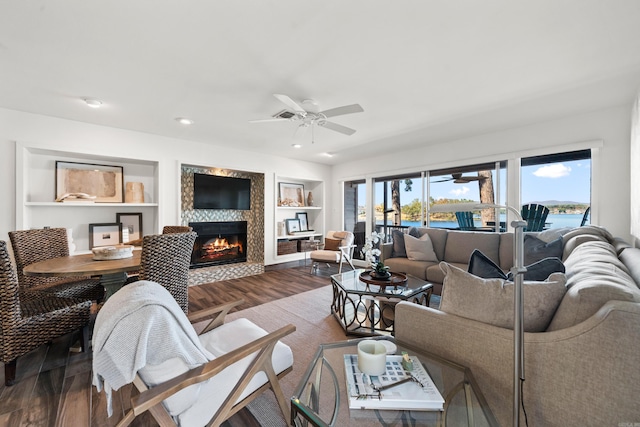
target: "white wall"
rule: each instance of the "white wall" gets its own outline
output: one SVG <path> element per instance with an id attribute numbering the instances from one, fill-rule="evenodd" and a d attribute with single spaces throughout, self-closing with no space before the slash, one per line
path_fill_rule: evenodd
<path id="1" fill-rule="evenodd" d="M 593 160 L 592 221 L 607 228 L 615 235 L 630 241 L 630 127 L 631 105 L 578 115 L 543 123 L 451 141 L 441 142 L 399 152 L 391 147 L 387 155 L 334 166 L 332 183 L 333 207 L 328 218 L 329 227 L 339 227 L 342 222 L 340 181 L 392 175 L 396 173 L 421 171 L 443 167 L 478 163 L 484 161 L 507 160 L 513 158 L 568 149 L 576 149 L 592 141 L 597 145 L 602 145 L 598 158 Z"/>
<path id="2" fill-rule="evenodd" d="M 0 108 L 0 166 L 4 172 L 0 185 L 0 240 L 8 240 L 8 231 L 14 230 L 16 224 L 15 141 L 27 146 L 53 150 L 157 161 L 159 165 L 161 194 L 159 194 L 159 226 L 179 223 L 180 197 L 180 167 L 181 163 L 265 173 L 265 264 L 275 263 L 274 245 L 275 181 L 276 172 L 287 176 L 328 182 L 331 176 L 331 167 L 319 164 L 290 160 L 275 156 L 258 155 L 224 146 L 224 141 L 216 146 L 137 132 L 118 129 L 20 112 Z"/>

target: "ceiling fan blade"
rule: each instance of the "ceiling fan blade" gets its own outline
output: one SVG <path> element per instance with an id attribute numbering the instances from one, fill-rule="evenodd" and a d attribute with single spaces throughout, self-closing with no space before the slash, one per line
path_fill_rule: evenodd
<path id="1" fill-rule="evenodd" d="M 250 120 L 249 123 L 259 123 L 274 122 L 289 121 L 289 119 L 283 118 L 267 118 L 269 119 L 264 119 Z"/>
<path id="2" fill-rule="evenodd" d="M 337 124 L 332 122 L 324 121 L 323 122 L 319 122 L 318 125 L 329 129 L 338 132 L 342 133 L 346 135 L 351 135 L 356 132 L 356 130 Z"/>
<path id="3" fill-rule="evenodd" d="M 294 110 L 296 112 L 302 113 L 306 114 L 306 110 L 297 103 L 290 98 L 289 96 L 280 94 L 274 94 L 275 97 L 283 103 Z"/>
<path id="4" fill-rule="evenodd" d="M 362 107 L 358 104 L 351 104 L 353 105 L 348 105 L 331 109 L 326 110 L 321 112 L 325 117 L 332 117 L 340 115 L 355 113 L 362 112 L 364 111 Z"/>
<path id="5" fill-rule="evenodd" d="M 454 179 L 452 178 L 448 178 L 439 180 L 433 181 L 431 181 L 431 183 L 435 183 L 444 182 L 452 181 Z"/>

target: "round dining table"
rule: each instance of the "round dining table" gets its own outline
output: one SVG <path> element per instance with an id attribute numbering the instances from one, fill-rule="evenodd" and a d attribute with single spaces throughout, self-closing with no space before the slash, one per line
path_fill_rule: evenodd
<path id="1" fill-rule="evenodd" d="M 97 260 L 93 259 L 93 253 L 81 254 L 49 259 L 31 264 L 25 267 L 23 271 L 26 276 L 54 277 L 93 276 L 100 276 L 100 283 L 105 287 L 105 300 L 107 299 L 123 286 L 127 279 L 127 272 L 135 271 L 140 269 L 141 257 L 141 250 L 134 250 L 132 257 L 120 259 L 108 260 Z"/>

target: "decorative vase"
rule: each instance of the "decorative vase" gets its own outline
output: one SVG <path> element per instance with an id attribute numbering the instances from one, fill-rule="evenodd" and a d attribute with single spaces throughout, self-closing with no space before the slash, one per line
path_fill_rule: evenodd
<path id="1" fill-rule="evenodd" d="M 127 182 L 125 192 L 125 203 L 144 203 L 144 184 L 141 182 Z"/>
<path id="2" fill-rule="evenodd" d="M 307 198 L 307 206 L 313 206 L 313 196 L 311 191 L 309 191 Z"/>

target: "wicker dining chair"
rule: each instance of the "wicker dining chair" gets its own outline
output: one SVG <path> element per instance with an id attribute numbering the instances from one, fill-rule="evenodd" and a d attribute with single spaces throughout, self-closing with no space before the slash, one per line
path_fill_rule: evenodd
<path id="1" fill-rule="evenodd" d="M 88 348 L 88 327 L 92 302 L 90 299 L 61 298 L 49 293 L 26 290 L 20 290 L 18 279 L 7 250 L 7 245 L 5 241 L 0 241 L 0 358 L 5 365 L 5 385 L 9 386 L 15 383 L 17 363 L 17 358 L 46 343 L 58 337 L 74 331 L 80 329 L 81 333 L 81 346 L 83 351 Z"/>
<path id="2" fill-rule="evenodd" d="M 188 313 L 188 279 L 191 257 L 197 233 L 193 232 L 186 233 L 175 233 L 144 236 L 143 240 L 141 258 L 141 265 L 138 276 L 139 280 L 146 280 L 156 282 L 165 287 L 176 300 L 184 312 Z"/>
<path id="3" fill-rule="evenodd" d="M 51 228 L 49 229 L 39 229 L 10 231 L 9 235 L 16 263 L 19 284 L 22 291 L 27 289 L 52 293 L 59 297 L 87 299 L 102 301 L 104 297 L 104 288 L 100 283 L 100 279 L 87 276 L 69 277 L 40 277 L 26 276 L 23 272 L 24 267 L 37 262 L 59 257 L 69 256 L 69 248 L 66 228 Z"/>

